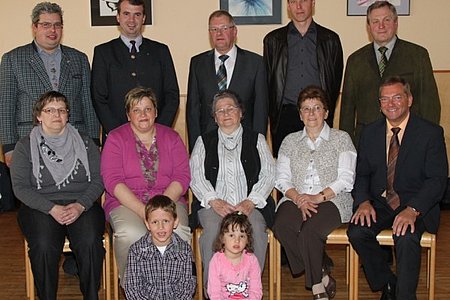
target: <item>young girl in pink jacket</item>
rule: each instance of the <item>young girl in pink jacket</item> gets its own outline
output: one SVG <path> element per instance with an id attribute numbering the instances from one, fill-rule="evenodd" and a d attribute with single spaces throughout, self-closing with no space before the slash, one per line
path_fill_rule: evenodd
<path id="1" fill-rule="evenodd" d="M 246 215 L 241 212 L 233 212 L 224 217 L 221 223 L 219 234 L 214 244 L 214 249 L 215 253 L 210 262 L 207 289 L 210 300 L 246 299 L 257 300 L 262 299 L 262 294 L 261 271 L 256 257 L 253 253 L 253 246 L 252 227 Z"/>

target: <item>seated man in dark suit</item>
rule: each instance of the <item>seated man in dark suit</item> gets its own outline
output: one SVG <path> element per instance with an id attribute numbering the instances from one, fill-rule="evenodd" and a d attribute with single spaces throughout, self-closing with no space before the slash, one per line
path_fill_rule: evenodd
<path id="1" fill-rule="evenodd" d="M 379 92 L 379 101 L 381 110 L 385 117 L 366 126 L 363 130 L 359 145 L 355 185 L 352 193 L 354 198 L 354 213 L 348 231 L 349 240 L 361 259 L 364 270 L 371 289 L 375 291 L 383 290 L 382 299 L 416 299 L 416 292 L 420 270 L 421 250 L 420 242 L 422 234 L 426 231 L 436 233 L 438 228 L 440 213 L 439 204 L 446 186 L 448 173 L 448 165 L 443 132 L 441 127 L 414 115 L 410 111 L 413 100 L 409 85 L 402 77 L 390 77 L 382 83 Z M 391 270 L 376 239 L 377 233 L 392 227 L 396 253 L 397 277 Z"/>
<path id="2" fill-rule="evenodd" d="M 214 118 L 211 114 L 211 107 L 214 96 L 217 92 L 227 89 L 237 93 L 242 102 L 244 115 L 242 125 L 250 128 L 259 133 L 265 135 L 267 130 L 268 114 L 268 96 L 264 64 L 261 55 L 242 49 L 235 45 L 237 37 L 237 28 L 232 17 L 227 11 L 216 10 L 209 17 L 209 32 L 212 49 L 192 57 L 190 64 L 186 113 L 186 121 L 188 126 L 189 148 L 191 152 L 198 137 L 207 132 L 217 128 Z"/>

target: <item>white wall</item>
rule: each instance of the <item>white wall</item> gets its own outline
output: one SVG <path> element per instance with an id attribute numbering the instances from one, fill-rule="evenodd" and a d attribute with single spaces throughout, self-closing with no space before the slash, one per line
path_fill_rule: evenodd
<path id="1" fill-rule="evenodd" d="M 219 0 L 153 0 L 153 25 L 145 27 L 144 36 L 166 43 L 170 47 L 175 63 L 181 94 L 186 93 L 188 70 L 190 57 L 209 48 L 207 29 L 207 19 L 210 13 L 219 8 Z M 429 50 L 434 70 L 450 70 L 450 0 L 411 0 L 411 15 L 399 17 L 399 37 L 422 45 Z M 118 36 L 119 32 L 116 27 L 90 27 L 90 0 L 58 0 L 64 11 L 64 44 L 74 47 L 86 53 L 91 60 L 94 46 Z M 345 57 L 363 45 L 369 42 L 365 27 L 365 17 L 346 16 L 347 0 L 316 0 L 316 9 L 315 20 L 319 23 L 334 30 L 340 35 L 344 49 Z M 30 16 L 32 8 L 40 1 L 22 0 L 18 1 L 2 1 L 3 16 L 0 20 L 0 55 L 9 50 L 23 44 L 30 42 L 32 38 Z M 262 54 L 262 39 L 267 32 L 282 25 L 240 25 L 238 36 L 238 44 L 242 47 Z M 288 22 L 285 0 L 278 0 L 282 2 L 283 25 Z"/>

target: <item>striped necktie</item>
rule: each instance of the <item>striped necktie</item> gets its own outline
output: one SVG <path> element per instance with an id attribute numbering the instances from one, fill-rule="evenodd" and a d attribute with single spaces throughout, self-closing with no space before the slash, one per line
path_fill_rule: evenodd
<path id="1" fill-rule="evenodd" d="M 380 77 L 383 77 L 384 72 L 388 61 L 386 55 L 386 51 L 389 49 L 383 46 L 379 48 L 378 49 L 378 50 L 381 54 L 381 58 L 379 64 L 379 69 Z"/>
<path id="2" fill-rule="evenodd" d="M 399 127 L 392 128 L 393 136 L 391 137 L 388 154 L 387 178 L 386 198 L 388 203 L 391 207 L 394 210 L 400 206 L 400 200 L 398 194 L 394 190 L 393 183 L 394 181 L 396 164 L 400 146 L 398 136 L 400 129 Z"/>
<path id="3" fill-rule="evenodd" d="M 218 71 L 216 75 L 218 84 L 219 91 L 225 90 L 227 86 L 227 74 L 226 69 L 224 64 L 225 62 L 229 57 L 228 55 L 223 55 L 219 56 L 219 58 L 221 61 Z"/>

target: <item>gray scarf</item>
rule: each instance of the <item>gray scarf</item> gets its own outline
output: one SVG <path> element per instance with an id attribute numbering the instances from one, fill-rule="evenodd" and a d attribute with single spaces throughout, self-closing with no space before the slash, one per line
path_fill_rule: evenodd
<path id="1" fill-rule="evenodd" d="M 43 132 L 41 125 L 35 126 L 30 133 L 30 145 L 33 174 L 37 181 L 37 188 L 41 190 L 42 177 L 41 170 L 45 167 L 40 165 L 40 157 L 45 166 L 49 171 L 55 182 L 58 189 L 65 186 L 70 183 L 70 179 L 73 179 L 73 175 L 77 173 L 80 163 L 84 166 L 89 182 L 90 180 L 90 173 L 86 147 L 84 142 L 76 129 L 68 123 L 62 135 L 54 136 L 48 135 Z"/>

